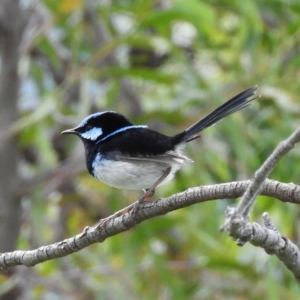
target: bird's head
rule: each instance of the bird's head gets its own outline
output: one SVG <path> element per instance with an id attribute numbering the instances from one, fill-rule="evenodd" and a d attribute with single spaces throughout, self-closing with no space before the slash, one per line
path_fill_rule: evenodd
<path id="1" fill-rule="evenodd" d="M 84 142 L 89 143 L 96 144 L 118 132 L 122 131 L 126 128 L 134 126 L 129 120 L 122 115 L 117 113 L 113 111 L 104 111 L 106 112 L 101 112 L 93 114 L 85 118 L 77 127 L 63 131 L 62 134 L 73 134 L 79 136 Z"/>

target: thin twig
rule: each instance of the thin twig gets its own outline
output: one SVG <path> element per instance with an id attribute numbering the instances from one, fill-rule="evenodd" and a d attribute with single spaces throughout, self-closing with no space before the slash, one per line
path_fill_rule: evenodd
<path id="1" fill-rule="evenodd" d="M 294 148 L 295 144 L 300 141 L 300 126 L 292 134 L 289 138 L 279 143 L 279 144 L 272 153 L 263 164 L 255 173 L 252 181 L 241 200 L 238 204 L 236 208 L 236 214 L 241 215 L 248 216 L 251 208 L 254 203 L 256 198 L 259 194 L 262 187 L 264 181 L 269 175 L 276 165 L 284 155 L 286 155 L 290 150 Z"/>

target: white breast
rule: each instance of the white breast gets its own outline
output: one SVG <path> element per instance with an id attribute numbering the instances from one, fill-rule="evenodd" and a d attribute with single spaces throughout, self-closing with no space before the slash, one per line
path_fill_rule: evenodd
<path id="1" fill-rule="evenodd" d="M 170 165 L 171 167 L 171 171 L 167 178 L 159 185 L 161 185 L 171 180 L 174 176 L 175 172 L 179 170 L 183 164 L 183 159 L 179 165 L 178 160 L 171 164 L 161 163 L 148 161 L 141 161 L 132 163 L 128 162 L 109 160 L 102 157 L 100 153 L 98 153 L 93 164 L 93 173 L 95 178 L 100 181 L 108 185 L 121 189 L 137 190 L 141 190 L 146 189 L 152 186 L 163 174 Z"/>

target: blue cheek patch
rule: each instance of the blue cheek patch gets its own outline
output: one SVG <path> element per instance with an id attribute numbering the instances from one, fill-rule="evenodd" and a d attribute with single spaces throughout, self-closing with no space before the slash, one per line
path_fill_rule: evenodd
<path id="1" fill-rule="evenodd" d="M 81 134 L 81 138 L 82 137 L 86 139 L 94 141 L 98 139 L 102 134 L 103 132 L 101 128 L 95 127 L 88 131 Z"/>

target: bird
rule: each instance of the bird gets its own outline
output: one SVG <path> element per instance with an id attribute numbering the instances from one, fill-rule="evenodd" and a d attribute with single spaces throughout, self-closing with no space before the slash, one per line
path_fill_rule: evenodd
<path id="1" fill-rule="evenodd" d="M 154 195 L 156 188 L 168 182 L 173 179 L 175 173 L 182 168 L 185 163 L 193 161 L 183 154 L 182 150 L 186 144 L 200 137 L 200 133 L 228 116 L 248 106 L 254 99 L 258 98 L 257 94 L 257 85 L 247 89 L 238 94 L 180 133 L 170 136 L 165 135 L 149 128 L 145 125 L 135 125 L 127 118 L 121 114 L 111 110 L 94 113 L 85 118 L 79 125 L 74 128 L 63 131 L 62 134 L 70 134 L 78 136 L 84 144 L 86 165 L 88 172 L 98 180 L 110 186 L 124 190 L 144 190 L 143 196 L 139 199 L 134 207 L 135 214 L 140 204 L 149 199 Z"/>

